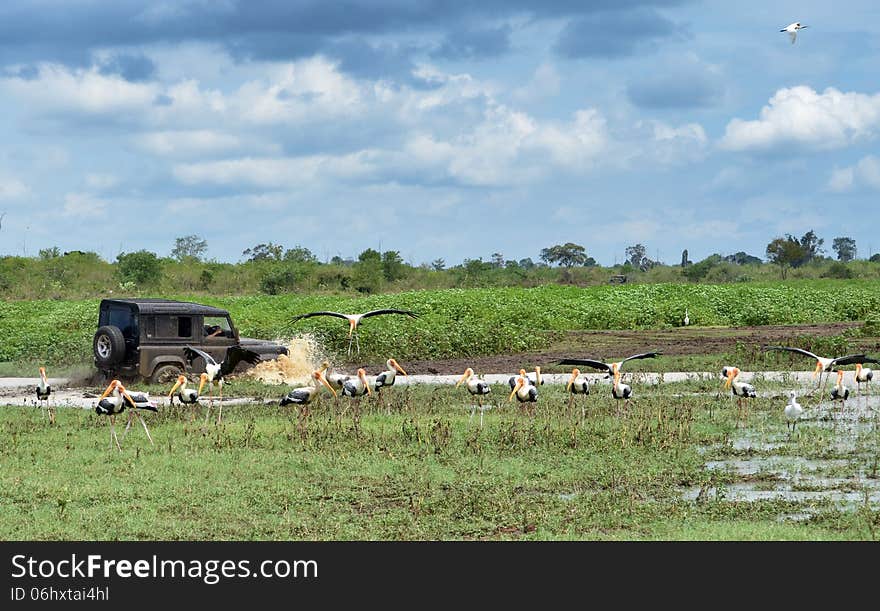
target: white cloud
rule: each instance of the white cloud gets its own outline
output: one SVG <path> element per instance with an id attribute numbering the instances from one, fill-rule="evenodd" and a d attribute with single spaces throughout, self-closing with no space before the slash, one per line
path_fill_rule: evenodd
<path id="1" fill-rule="evenodd" d="M 119 178 L 113 174 L 105 173 L 88 173 L 85 178 L 85 182 L 87 187 L 92 190 L 103 190 L 112 188 L 119 184 Z"/>
<path id="2" fill-rule="evenodd" d="M 210 130 L 187 130 L 183 131 L 162 131 L 147 133 L 134 137 L 135 144 L 142 149 L 157 156 L 187 156 L 205 154 L 218 154 L 233 151 L 240 147 L 241 143 L 240 139 L 233 135 Z"/>
<path id="3" fill-rule="evenodd" d="M 280 158 L 246 158 L 175 165 L 173 169 L 174 176 L 184 184 L 238 185 L 243 184 L 269 189 L 286 188 L 299 188 L 319 181 L 340 179 L 367 178 L 376 171 L 373 159 L 376 155 L 375 151 L 361 151 L 356 153 L 338 156 L 322 155 Z"/>
<path id="4" fill-rule="evenodd" d="M 0 80 L 0 87 L 9 93 L 25 99 L 31 107 L 55 111 L 78 112 L 90 114 L 103 114 L 142 109 L 150 105 L 159 91 L 158 85 L 153 83 L 132 83 L 118 76 L 101 74 L 96 67 L 72 70 L 58 64 L 40 64 L 36 78 L 28 79 L 17 77 L 7 77 Z"/>
<path id="5" fill-rule="evenodd" d="M 7 200 L 18 199 L 28 195 L 30 192 L 30 188 L 23 182 L 15 178 L 4 177 L 0 176 L 0 200 Z"/>
<path id="6" fill-rule="evenodd" d="M 840 192 L 848 191 L 860 186 L 880 190 L 880 158 L 869 154 L 853 166 L 834 169 L 828 183 L 828 187 L 831 191 Z"/>
<path id="7" fill-rule="evenodd" d="M 843 92 L 830 87 L 819 93 L 806 85 L 778 90 L 761 111 L 759 119 L 750 121 L 734 118 L 727 125 L 725 134 L 720 143 L 721 148 L 738 151 L 770 149 L 784 144 L 800 146 L 809 149 L 825 150 L 844 147 L 857 141 L 873 138 L 880 127 L 880 94 L 871 95 L 854 92 Z"/>
<path id="8" fill-rule="evenodd" d="M 63 210 L 63 215 L 73 217 L 96 217 L 102 215 L 105 211 L 108 205 L 106 200 L 99 199 L 88 193 L 69 193 L 65 195 Z"/>

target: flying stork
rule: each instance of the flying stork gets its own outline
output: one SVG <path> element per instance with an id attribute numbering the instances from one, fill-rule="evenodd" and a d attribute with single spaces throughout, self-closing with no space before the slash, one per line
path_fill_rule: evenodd
<path id="1" fill-rule="evenodd" d="M 632 360 L 654 358 L 662 354 L 662 352 L 657 351 L 653 352 L 642 353 L 629 356 L 617 362 L 607 363 L 592 359 L 578 359 L 570 358 L 557 361 L 557 364 L 563 365 L 586 366 L 607 372 L 607 377 L 612 377 L 614 373 L 620 370 L 625 362 Z"/>
<path id="2" fill-rule="evenodd" d="M 412 318 L 419 318 L 418 314 L 412 311 L 396 309 L 380 309 L 363 313 L 355 314 L 346 314 L 328 311 L 322 311 L 312 312 L 295 316 L 290 322 L 291 325 L 302 319 L 318 316 L 330 316 L 345 319 L 349 322 L 349 331 L 348 336 L 349 340 L 348 351 L 348 355 L 351 355 L 352 342 L 354 341 L 357 347 L 357 354 L 360 354 L 359 341 L 357 331 L 357 327 L 362 319 L 373 316 L 389 314 L 400 314 L 408 316 Z"/>
<path id="3" fill-rule="evenodd" d="M 190 346 L 185 346 L 183 350 L 188 363 L 191 368 L 196 360 L 200 357 L 204 360 L 209 386 L 209 406 L 206 421 L 207 425 L 213 403 L 213 387 L 216 379 L 219 389 L 219 399 L 220 405 L 218 414 L 217 425 L 222 421 L 222 409 L 224 377 L 231 374 L 242 360 L 255 365 L 261 361 L 260 355 L 254 351 L 235 345 L 228 348 L 223 360 L 220 364 L 208 353 Z"/>

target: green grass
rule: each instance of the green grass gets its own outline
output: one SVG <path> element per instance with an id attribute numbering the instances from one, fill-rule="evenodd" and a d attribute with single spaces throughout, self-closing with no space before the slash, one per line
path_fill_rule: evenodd
<path id="1" fill-rule="evenodd" d="M 693 487 L 721 490 L 739 480 L 735 473 L 705 471 L 704 460 L 727 456 L 728 442 L 738 434 L 730 402 L 705 392 L 676 398 L 672 393 L 703 388 L 684 384 L 667 387 L 638 385 L 638 400 L 628 418 L 617 418 L 604 386 L 600 395 L 586 398 L 588 418 L 582 423 L 566 416 L 564 390 L 546 385 L 533 418 L 520 414 L 499 385 L 494 391 L 495 408 L 487 413 L 484 429 L 468 419 L 465 393 L 446 387 L 393 388 L 388 411 L 364 402 L 359 426 L 332 413 L 333 403 L 326 397 L 315 407 L 305 432 L 299 430 L 296 414 L 277 407 L 278 387 L 266 387 L 262 394 L 273 399 L 272 404 L 227 407 L 222 426 L 191 423 L 186 411 L 167 408 L 147 416 L 156 445 L 151 447 L 140 427 L 129 434 L 122 453 L 110 449 L 107 420 L 87 410 L 60 409 L 57 426 L 50 427 L 36 408 L 0 408 L 0 539 L 236 539 L 749 539 L 870 539 L 880 527 L 880 513 L 872 506 L 844 512 L 827 502 L 810 503 L 814 516 L 802 523 L 780 522 L 780 515 L 804 509 L 801 504 L 788 501 L 727 502 L 720 498 L 698 502 L 682 500 L 682 489 Z M 841 457 L 864 467 L 880 448 L 877 432 L 861 435 L 853 451 L 834 449 L 832 433 L 815 423 L 805 423 L 801 435 L 779 451 L 808 458 Z M 770 439 L 785 440 L 780 401 L 766 398 L 754 406 L 749 430 Z"/>
<path id="2" fill-rule="evenodd" d="M 580 288 L 552 285 L 529 288 L 459 289 L 408 292 L 359 298 L 297 295 L 212 298 L 177 295 L 171 298 L 196 300 L 229 309 L 242 335 L 263 338 L 280 338 L 306 332 L 314 333 L 328 350 L 342 354 L 346 348 L 348 327 L 337 319 L 321 317 L 304 320 L 291 327 L 289 321 L 295 314 L 326 309 L 351 313 L 389 307 L 415 310 L 423 315 L 417 321 L 397 315 L 367 319 L 360 328 L 362 355 L 369 358 L 394 353 L 398 359 L 450 358 L 526 351 L 547 348 L 559 332 L 587 329 L 661 329 L 679 325 L 686 306 L 694 326 L 730 326 L 876 320 L 880 315 L 880 280 L 810 281 L 713 285 L 651 284 Z M 38 357 L 51 365 L 90 362 L 99 300 L 78 301 L 51 300 L 1 303 L 0 308 L 0 362 L 20 362 Z"/>

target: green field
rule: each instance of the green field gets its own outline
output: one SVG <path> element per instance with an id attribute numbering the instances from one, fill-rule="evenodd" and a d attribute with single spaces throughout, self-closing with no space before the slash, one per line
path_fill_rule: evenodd
<path id="1" fill-rule="evenodd" d="M 151 447 L 140 427 L 128 435 L 121 453 L 110 449 L 107 420 L 87 410 L 62 409 L 53 428 L 36 408 L 0 408 L 0 539 L 233 539 L 743 539 L 874 539 L 880 528 L 880 513 L 875 499 L 880 443 L 876 410 L 864 409 L 856 420 L 837 420 L 807 402 L 809 418 L 788 441 L 782 415 L 782 385 L 760 384 L 771 396 L 756 400 L 747 426 L 737 428 L 730 396 L 718 396 L 718 380 L 664 385 L 634 385 L 638 399 L 626 417 L 617 417 L 606 386 L 583 400 L 587 418 L 581 421 L 578 406 L 569 418 L 563 388 L 545 384 L 534 417 L 521 413 L 499 385 L 491 395 L 496 403 L 480 430 L 477 416 L 469 421 L 466 392 L 448 387 L 393 387 L 388 411 L 364 401 L 358 427 L 352 419 L 352 408 L 342 417 L 328 396 L 316 405 L 304 431 L 295 413 L 271 404 L 228 407 L 221 426 L 190 421 L 186 411 L 168 408 L 147 416 L 156 445 Z M 755 493 L 775 490 L 855 495 L 856 501 L 842 504 L 830 499 L 777 498 L 737 501 L 727 496 L 744 485 Z M 710 461 L 753 461 L 757 472 L 744 474 L 731 467 L 707 470 L 706 463 Z M 266 397 L 280 396 L 280 387 L 265 388 Z M 792 473 L 795 463 L 799 474 L 788 481 L 780 473 Z"/>
<path id="2" fill-rule="evenodd" d="M 358 312 L 387 307 L 411 309 L 423 314 L 418 320 L 395 316 L 368 318 L 360 328 L 362 355 L 366 357 L 394 354 L 399 359 L 451 358 L 527 351 L 548 347 L 555 332 L 588 329 L 662 329 L 680 325 L 686 306 L 694 326 L 729 326 L 857 321 L 866 322 L 874 336 L 880 326 L 880 280 L 812 280 L 787 282 L 711 285 L 651 284 L 579 288 L 550 285 L 533 288 L 456 289 L 433 291 L 416 291 L 360 298 L 294 295 L 211 298 L 177 295 L 170 298 L 195 300 L 228 309 L 243 336 L 277 339 L 304 332 L 314 333 L 327 349 L 343 354 L 347 346 L 348 325 L 338 319 L 323 317 L 304 320 L 290 327 L 289 319 L 299 313 L 327 309 L 345 312 Z M 34 362 L 38 358 L 51 365 L 90 362 L 99 300 L 74 301 L 52 300 L 0 303 L 0 362 Z"/>

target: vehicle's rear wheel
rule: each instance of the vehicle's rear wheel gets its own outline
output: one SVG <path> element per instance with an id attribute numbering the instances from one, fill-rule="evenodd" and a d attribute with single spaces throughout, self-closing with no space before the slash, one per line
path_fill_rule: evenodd
<path id="1" fill-rule="evenodd" d="M 124 359 L 126 347 L 124 337 L 121 330 L 117 326 L 108 325 L 99 327 L 94 336 L 93 341 L 93 351 L 97 365 L 103 368 L 111 368 L 121 363 Z"/>
<path id="2" fill-rule="evenodd" d="M 149 381 L 154 384 L 167 384 L 175 382 L 179 376 L 185 372 L 180 365 L 172 363 L 160 365 L 155 369 Z"/>

